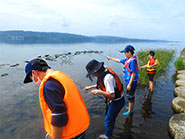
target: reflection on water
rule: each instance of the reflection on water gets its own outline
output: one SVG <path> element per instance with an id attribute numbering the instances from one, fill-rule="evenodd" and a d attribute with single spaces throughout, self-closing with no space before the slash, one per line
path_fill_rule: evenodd
<path id="1" fill-rule="evenodd" d="M 120 139 L 134 139 L 133 135 L 132 137 L 133 131 L 132 133 L 133 124 L 132 126 L 133 121 L 133 117 L 134 113 L 132 113 L 132 114 L 128 116 L 125 120 L 125 122 L 123 126 L 124 128 L 123 132 L 120 136 Z"/>
<path id="2" fill-rule="evenodd" d="M 61 66 L 65 65 L 66 64 L 70 64 L 68 65 L 72 64 L 72 61 L 73 57 L 74 56 L 70 55 L 66 57 L 60 57 L 61 63 L 60 61 Z"/>
<path id="3" fill-rule="evenodd" d="M 110 67 L 118 74 L 122 81 L 124 81 L 120 65 L 106 60 L 105 56 L 107 55 L 119 58 L 123 58 L 123 54 L 117 52 L 117 50 L 122 50 L 123 44 L 77 44 L 72 45 L 58 45 L 54 46 L 46 45 L 25 45 L 20 47 L 12 45 L 0 45 L 0 49 L 3 49 L 4 54 L 0 52 L 0 108 L 0 138 L 5 139 L 43 139 L 45 135 L 43 128 L 43 123 L 41 111 L 39 106 L 38 93 L 38 89 L 36 85 L 32 84 L 22 84 L 25 75 L 24 70 L 25 62 L 34 58 L 39 57 L 45 59 L 54 70 L 59 70 L 64 72 L 72 78 L 77 86 L 79 88 L 86 105 L 91 118 L 91 124 L 87 132 L 86 139 L 96 139 L 99 135 L 104 133 L 104 121 L 105 105 L 103 99 L 97 96 L 96 97 L 84 92 L 83 87 L 93 84 L 86 77 L 86 72 L 85 67 L 88 62 L 93 59 L 97 59 L 99 61 L 103 61 L 105 65 Z M 116 139 L 123 139 L 121 138 L 130 139 L 170 139 L 167 131 L 168 127 L 168 121 L 173 113 L 171 109 L 171 101 L 173 97 L 173 91 L 174 85 L 171 79 L 171 77 L 175 71 L 173 67 L 173 60 L 171 66 L 167 69 L 168 73 L 164 73 L 157 81 L 155 87 L 155 91 L 151 99 L 144 98 L 144 95 L 148 93 L 146 87 L 139 87 L 136 91 L 135 111 L 134 115 L 126 116 L 119 114 L 116 121 L 114 135 L 112 136 Z M 148 50 L 150 45 L 152 48 L 169 48 L 170 45 L 149 43 L 146 44 L 142 43 L 133 44 L 138 50 L 147 48 Z M 177 46 L 178 53 L 182 46 Z M 120 113 L 125 112 L 123 108 Z M 94 79 L 93 83 L 95 83 Z"/>
<path id="4" fill-rule="evenodd" d="M 152 101 L 151 103 L 153 92 L 149 91 L 148 96 L 147 94 L 147 98 L 145 98 L 144 103 L 142 105 L 142 112 L 141 113 L 144 119 L 145 121 L 146 119 L 147 118 L 152 118 L 151 115 L 151 114 L 155 114 L 156 113 L 152 112 Z"/>

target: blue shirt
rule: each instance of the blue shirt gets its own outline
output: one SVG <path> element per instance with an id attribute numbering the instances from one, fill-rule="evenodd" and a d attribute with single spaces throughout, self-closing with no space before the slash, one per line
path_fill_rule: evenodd
<path id="1" fill-rule="evenodd" d="M 51 123 L 53 126 L 62 127 L 66 125 L 68 121 L 67 111 L 66 108 L 65 104 L 63 100 L 65 94 L 65 90 L 61 83 L 56 80 L 52 78 L 51 78 L 47 80 L 44 86 L 44 97 L 48 106 L 52 113 L 52 119 Z"/>
<path id="2" fill-rule="evenodd" d="M 132 81 L 131 88 L 133 89 L 137 87 L 137 82 L 139 77 L 138 74 L 138 64 L 136 59 L 134 59 L 130 61 L 129 64 L 129 68 L 131 71 L 132 74 L 133 72 L 137 74 L 136 75 L 133 82 Z M 126 80 L 126 85 L 128 85 L 131 78 L 131 74 L 130 76 L 129 73 L 127 70 L 123 70 L 124 74 L 125 82 Z M 121 59 L 120 61 L 124 66 L 125 64 L 125 62 L 129 59 L 127 58 L 123 59 Z"/>

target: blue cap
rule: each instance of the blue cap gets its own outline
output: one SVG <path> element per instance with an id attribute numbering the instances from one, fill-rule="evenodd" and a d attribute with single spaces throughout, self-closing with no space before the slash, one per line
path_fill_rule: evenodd
<path id="1" fill-rule="evenodd" d="M 41 59 L 34 59 L 29 62 L 27 64 L 25 68 L 26 77 L 25 78 L 23 82 L 24 83 L 28 83 L 33 81 L 30 79 L 30 78 L 32 71 L 32 70 L 36 70 L 43 67 L 49 67 L 45 61 Z"/>
<path id="2" fill-rule="evenodd" d="M 124 50 L 123 50 L 119 52 L 124 53 L 130 51 L 134 51 L 136 49 L 131 45 L 127 45 Z"/>

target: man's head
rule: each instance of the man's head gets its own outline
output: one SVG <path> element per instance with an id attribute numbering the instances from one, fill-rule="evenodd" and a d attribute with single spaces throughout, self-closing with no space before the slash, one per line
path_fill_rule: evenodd
<path id="1" fill-rule="evenodd" d="M 47 61 L 45 61 L 41 59 L 35 58 L 37 59 L 34 59 L 27 63 L 25 68 L 26 76 L 23 82 L 23 83 L 27 83 L 32 82 L 32 74 L 36 75 L 34 76 L 39 76 L 39 72 L 46 72 L 47 69 L 51 69 L 50 68 L 46 62 Z"/>
<path id="2" fill-rule="evenodd" d="M 91 75 L 97 76 L 99 72 L 103 71 L 104 69 L 104 65 L 103 67 L 104 63 L 105 62 L 98 62 L 98 61 L 94 59 L 92 60 L 86 65 L 86 69 L 88 73 L 87 73 L 86 77 L 87 77 L 91 78 L 89 79 L 92 80 Z"/>
<path id="3" fill-rule="evenodd" d="M 125 50 L 120 51 L 121 53 L 125 53 L 125 56 L 128 57 L 132 56 L 134 53 L 135 48 L 131 45 L 127 45 L 124 49 Z"/>
<path id="4" fill-rule="evenodd" d="M 150 52 L 146 55 L 154 57 L 155 53 L 154 51 L 148 51 Z"/>

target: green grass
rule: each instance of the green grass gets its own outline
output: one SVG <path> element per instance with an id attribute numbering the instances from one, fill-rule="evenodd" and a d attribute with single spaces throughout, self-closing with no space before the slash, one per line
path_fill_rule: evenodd
<path id="1" fill-rule="evenodd" d="M 158 50 L 154 50 L 155 54 L 154 58 L 158 60 L 159 61 L 159 65 L 157 66 L 156 73 L 154 77 L 154 79 L 156 78 L 164 72 L 165 72 L 166 67 L 167 67 L 169 62 L 172 58 L 173 54 L 174 56 L 175 51 L 168 50 L 162 49 L 156 49 Z M 144 51 L 146 50 L 137 52 L 138 59 L 139 65 L 139 67 L 143 65 L 146 65 L 149 59 L 147 55 L 149 51 L 150 50 Z M 146 68 L 144 69 L 139 69 L 139 79 L 138 84 L 141 85 L 148 85 L 148 74 L 147 76 Z"/>
<path id="2" fill-rule="evenodd" d="M 185 62 L 184 64 L 183 59 L 184 58 L 180 57 L 176 59 L 174 63 L 174 64 L 176 68 L 176 70 L 181 70 L 185 68 Z"/>

